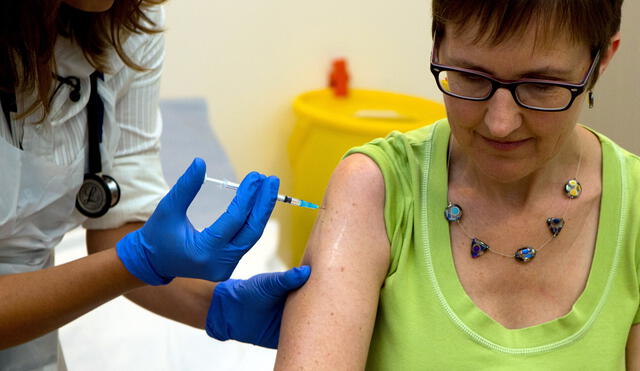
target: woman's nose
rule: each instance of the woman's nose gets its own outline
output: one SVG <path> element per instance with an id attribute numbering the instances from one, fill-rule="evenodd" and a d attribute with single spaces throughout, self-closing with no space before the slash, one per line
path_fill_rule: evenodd
<path id="1" fill-rule="evenodd" d="M 493 137 L 498 138 L 504 138 L 519 128 L 522 124 L 521 109 L 515 101 L 510 91 L 500 87 L 487 102 L 487 108 L 485 113 L 484 122 Z"/>

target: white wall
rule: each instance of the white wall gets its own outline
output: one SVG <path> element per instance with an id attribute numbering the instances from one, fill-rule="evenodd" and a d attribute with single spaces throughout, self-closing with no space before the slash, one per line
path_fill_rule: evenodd
<path id="1" fill-rule="evenodd" d="M 162 97 L 206 97 L 210 110 L 210 119 L 239 175 L 254 169 L 279 175 L 286 181 L 289 176 L 285 146 L 294 121 L 290 103 L 297 94 L 324 86 L 330 62 L 334 57 L 345 56 L 348 60 L 354 86 L 395 91 L 441 100 L 428 69 L 427 59 L 431 47 L 430 34 L 430 2 L 422 0 L 324 0 L 320 1 L 298 0 L 171 0 L 167 5 L 167 55 Z M 628 0 L 624 4 L 623 37 L 621 51 L 597 87 L 596 109 L 585 113 L 582 121 L 597 128 L 636 153 L 640 153 L 639 133 L 640 101 L 640 25 L 637 21 L 640 15 L 640 2 Z"/>
<path id="2" fill-rule="evenodd" d="M 291 103 L 295 96 L 308 90 L 325 87 L 331 59 L 344 55 L 348 60 L 354 86 L 395 91 L 440 99 L 428 69 L 428 57 L 430 49 L 429 23 L 430 19 L 429 3 L 422 0 L 406 0 L 395 2 L 384 0 L 268 0 L 219 1 L 215 0 L 171 0 L 167 5 L 167 58 L 162 90 L 162 97 L 205 96 L 208 102 L 211 121 L 239 175 L 253 169 L 280 175 L 285 181 L 289 174 L 286 146 L 294 120 Z"/>

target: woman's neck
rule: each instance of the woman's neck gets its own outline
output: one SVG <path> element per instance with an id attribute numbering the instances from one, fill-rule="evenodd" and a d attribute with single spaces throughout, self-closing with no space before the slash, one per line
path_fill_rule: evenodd
<path id="1" fill-rule="evenodd" d="M 475 163 L 471 157 L 463 153 L 456 141 L 452 140 L 449 168 L 450 185 L 455 184 L 456 189 L 467 197 L 482 197 L 492 201 L 497 207 L 503 206 L 513 208 L 525 207 L 542 199 L 546 199 L 551 195 L 561 195 L 555 190 L 561 190 L 566 182 L 575 177 L 579 177 L 578 168 L 584 162 L 582 144 L 585 140 L 586 130 L 577 126 L 573 134 L 566 141 L 560 150 L 543 165 L 522 177 L 510 181 L 506 181 L 487 174 Z"/>

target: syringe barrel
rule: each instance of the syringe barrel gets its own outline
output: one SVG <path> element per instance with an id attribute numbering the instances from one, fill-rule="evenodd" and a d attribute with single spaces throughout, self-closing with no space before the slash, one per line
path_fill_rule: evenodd
<path id="1" fill-rule="evenodd" d="M 223 186 L 228 189 L 236 190 L 239 188 L 239 184 L 231 182 L 225 179 L 224 182 Z"/>

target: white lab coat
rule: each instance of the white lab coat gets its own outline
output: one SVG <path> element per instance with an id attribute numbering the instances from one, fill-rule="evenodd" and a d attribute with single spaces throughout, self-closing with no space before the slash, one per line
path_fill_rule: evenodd
<path id="1" fill-rule="evenodd" d="M 98 91 L 103 101 L 105 110 L 101 149 L 103 172 L 118 180 L 122 193 L 120 203 L 101 218 L 88 220 L 75 209 L 75 197 L 88 167 L 86 107 L 90 91 L 89 76 L 94 70 L 84 57 L 79 47 L 60 37 L 56 45 L 56 73 L 61 76 L 75 76 L 81 80 L 81 99 L 76 103 L 69 99 L 70 86 L 63 85 L 54 97 L 49 115 L 41 124 L 35 124 L 41 116 L 39 111 L 23 119 L 18 119 L 12 114 L 12 136 L 2 113 L 0 117 L 0 255 L 0 275 L 32 271 L 48 267 L 54 263 L 54 249 L 65 233 L 81 224 L 90 229 L 103 229 L 117 227 L 127 222 L 146 220 L 167 190 L 162 174 L 159 156 L 160 133 L 162 124 L 158 108 L 159 81 L 164 51 L 163 34 L 149 35 L 143 34 L 130 36 L 124 46 L 131 59 L 150 70 L 143 72 L 135 71 L 125 66 L 114 52 L 111 58 L 111 71 L 104 76 L 104 81 L 98 81 Z M 0 352 L 0 371 L 55 370 L 58 359 L 57 331 L 30 342 Z M 159 26 L 163 25 L 163 12 L 161 7 L 147 13 Z M 34 97 L 17 96 L 18 111 L 28 107 Z"/>

